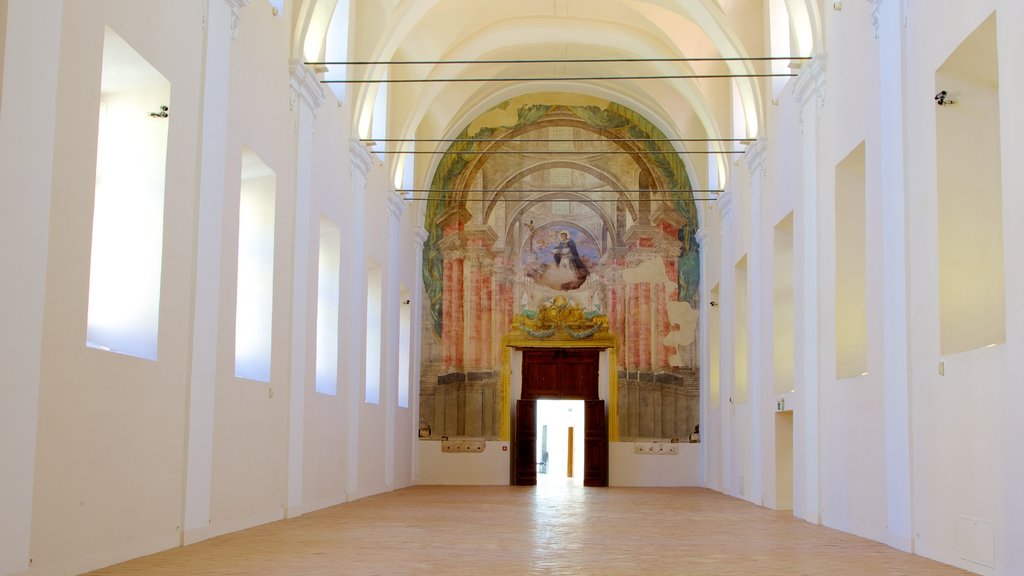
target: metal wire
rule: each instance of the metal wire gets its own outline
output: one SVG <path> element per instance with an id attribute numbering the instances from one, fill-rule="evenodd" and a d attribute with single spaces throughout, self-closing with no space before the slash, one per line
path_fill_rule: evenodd
<path id="1" fill-rule="evenodd" d="M 414 143 L 418 142 L 439 143 L 482 143 L 505 142 L 552 143 L 599 142 L 696 142 L 700 143 L 719 142 L 736 142 L 748 145 L 753 140 L 748 138 L 617 138 L 611 137 L 609 138 L 465 138 L 365 138 L 359 140 L 365 143 L 404 143 L 409 142 Z"/>
<path id="2" fill-rule="evenodd" d="M 585 194 L 598 192 L 605 193 L 702 193 L 720 194 L 724 193 L 724 189 L 589 189 L 567 188 L 554 188 L 542 189 L 538 188 L 524 189 L 515 188 L 499 189 L 441 189 L 419 188 L 404 188 L 395 190 L 400 193 L 426 193 L 435 192 L 447 194 L 456 193 L 484 193 L 509 192 L 532 193 L 557 193 L 561 192 Z"/>
<path id="3" fill-rule="evenodd" d="M 749 74 L 706 74 L 605 76 L 512 77 L 490 78 L 407 78 L 351 79 L 319 80 L 324 84 L 386 84 L 451 82 L 456 83 L 481 82 L 521 82 L 544 81 L 588 81 L 611 80 L 641 80 L 664 79 L 706 79 L 741 78 L 796 77 L 797 73 L 751 73 Z"/>
<path id="4" fill-rule="evenodd" d="M 625 202 L 634 203 L 664 202 L 665 198 L 659 198 L 639 199 L 635 198 L 633 199 L 587 199 L 586 202 L 595 203 L 620 203 Z M 461 198 L 459 202 L 518 202 L 522 201 L 521 199 L 501 198 L 492 199 L 482 198 Z M 574 199 L 535 199 L 534 202 L 581 202 L 584 200 Z M 434 200 L 434 198 L 422 197 L 403 197 L 404 200 L 415 201 L 425 201 Z M 698 198 L 694 197 L 692 201 L 714 201 L 718 198 Z"/>
<path id="5" fill-rule="evenodd" d="M 529 150 L 499 150 L 463 151 L 430 150 L 385 150 L 376 152 L 382 154 L 409 154 L 418 155 L 422 154 L 441 155 L 449 154 L 458 155 L 532 155 L 536 154 L 543 155 L 619 155 L 626 154 L 633 155 L 637 154 L 650 155 L 728 154 L 743 154 L 746 150 L 733 150 L 711 151 L 704 150 L 692 151 L 677 151 L 643 150 L 632 151 L 626 150 L 588 151 Z"/>
<path id="6" fill-rule="evenodd" d="M 808 61 L 812 57 L 788 56 L 759 56 L 757 57 L 684 57 L 674 58 L 670 57 L 658 58 L 577 58 L 555 59 L 492 59 L 470 60 L 426 60 L 404 61 L 315 61 L 303 62 L 307 65 L 375 65 L 428 65 L 465 64 L 550 64 L 573 63 L 634 63 L 657 62 L 723 62 L 746 61 Z"/>

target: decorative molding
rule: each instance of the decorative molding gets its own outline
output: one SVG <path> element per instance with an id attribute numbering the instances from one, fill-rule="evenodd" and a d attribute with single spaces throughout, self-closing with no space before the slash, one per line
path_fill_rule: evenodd
<path id="1" fill-rule="evenodd" d="M 372 163 L 372 156 L 368 147 L 358 140 L 352 140 L 350 143 L 350 162 L 352 171 L 351 173 L 352 177 L 358 175 L 365 180 L 369 173 Z"/>
<path id="2" fill-rule="evenodd" d="M 406 201 L 401 196 L 394 192 L 388 192 L 387 197 L 387 220 L 389 224 L 398 224 L 407 205 Z"/>
<path id="3" fill-rule="evenodd" d="M 767 166 L 767 143 L 765 139 L 759 139 L 747 146 L 746 151 L 742 157 L 752 181 L 756 173 L 760 172 L 761 177 L 766 176 Z"/>
<path id="4" fill-rule="evenodd" d="M 823 94 L 826 80 L 826 65 L 827 57 L 823 54 L 817 54 L 807 63 L 801 67 L 800 72 L 793 84 L 793 92 L 797 103 L 802 107 L 813 98 L 818 98 Z"/>
<path id="5" fill-rule="evenodd" d="M 873 5 L 871 15 L 871 21 L 874 31 L 874 38 L 879 40 L 880 34 L 880 24 L 879 13 L 882 3 L 886 0 L 866 0 Z"/>
<path id="6" fill-rule="evenodd" d="M 813 57 L 811 61 L 803 66 L 793 86 L 794 97 L 801 109 L 807 104 L 813 100 L 815 104 L 815 125 L 820 127 L 821 113 L 824 105 L 826 78 L 826 57 L 823 53 Z M 799 117 L 801 134 L 805 129 L 803 112 Z"/>
<path id="7" fill-rule="evenodd" d="M 709 238 L 709 233 L 703 226 L 695 232 L 694 237 L 695 240 L 701 248 L 706 247 L 706 242 Z"/>
<path id="8" fill-rule="evenodd" d="M 230 24 L 231 36 L 232 40 L 236 37 L 238 28 L 240 23 L 240 18 L 239 11 L 250 3 L 252 0 L 225 0 L 231 11 L 231 19 Z"/>
<path id="9" fill-rule="evenodd" d="M 880 38 L 880 11 L 883 4 L 887 1 L 898 1 L 896 0 L 866 0 L 873 5 L 871 16 L 872 25 L 874 29 L 876 39 Z M 902 23 L 903 27 L 907 27 L 909 23 L 910 4 L 909 0 L 902 0 Z"/>
<path id="10" fill-rule="evenodd" d="M 714 202 L 713 207 L 718 213 L 722 222 L 725 224 L 731 224 L 734 205 L 733 192 L 726 191 L 719 195 L 718 199 Z"/>
<path id="11" fill-rule="evenodd" d="M 430 237 L 428 232 L 425 228 L 421 227 L 416 230 L 414 236 L 414 240 L 416 244 L 417 250 L 421 250 L 426 241 Z"/>
<path id="12" fill-rule="evenodd" d="M 446 235 L 438 242 L 438 246 L 441 250 L 442 256 L 445 261 L 461 260 L 465 257 L 466 247 L 466 238 L 462 232 Z"/>
<path id="13" fill-rule="evenodd" d="M 465 226 L 464 231 L 468 239 L 474 241 L 474 243 L 486 248 L 490 249 L 497 240 L 498 236 L 491 226 L 487 225 L 477 225 L 473 226 Z"/>
<path id="14" fill-rule="evenodd" d="M 317 110 L 326 99 L 326 95 L 318 78 L 313 70 L 298 60 L 292 60 L 289 66 L 290 70 L 290 89 L 291 93 L 290 104 L 293 112 L 296 108 L 299 98 L 311 110 L 315 117 Z"/>

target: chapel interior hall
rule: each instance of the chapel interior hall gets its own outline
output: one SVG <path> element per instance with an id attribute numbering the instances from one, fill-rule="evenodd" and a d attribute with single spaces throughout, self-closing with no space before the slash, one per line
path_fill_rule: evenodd
<path id="1" fill-rule="evenodd" d="M 0 0 L 0 445 L 0 576 L 85 574 L 604 573 L 1024 574 L 1024 460 L 1018 457 L 1024 391 L 1011 361 L 1024 353 L 1024 228 L 1024 163 L 1024 111 L 1013 98 L 1024 82 L 1024 3 L 1012 0 L 391 0 Z"/>

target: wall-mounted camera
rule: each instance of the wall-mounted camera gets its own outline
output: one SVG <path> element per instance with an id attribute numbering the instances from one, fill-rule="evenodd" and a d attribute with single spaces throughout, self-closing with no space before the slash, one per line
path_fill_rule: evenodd
<path id="1" fill-rule="evenodd" d="M 934 99 L 937 105 L 941 106 L 950 105 L 956 104 L 956 100 L 950 99 L 947 90 L 942 90 L 935 95 Z"/>

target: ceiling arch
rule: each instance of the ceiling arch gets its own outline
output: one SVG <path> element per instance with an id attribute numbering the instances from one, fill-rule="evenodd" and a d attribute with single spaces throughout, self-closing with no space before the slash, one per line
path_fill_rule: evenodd
<path id="1" fill-rule="evenodd" d="M 350 59 L 384 62 L 407 60 L 557 59 L 571 57 L 706 57 L 739 58 L 768 55 L 762 26 L 750 25 L 767 14 L 768 0 L 745 0 L 746 4 L 720 0 L 520 0 L 515 3 L 488 3 L 459 0 L 351 0 L 352 28 L 360 38 L 352 42 Z M 543 90 L 563 90 L 616 100 L 641 112 L 670 137 L 759 137 L 765 102 L 760 79 L 746 77 L 731 81 L 686 79 L 508 83 L 461 83 L 393 84 L 389 89 L 388 136 L 393 138 L 450 137 L 484 109 L 516 95 Z M 710 63 L 651 62 L 622 65 L 573 64 L 571 70 L 565 65 L 448 65 L 434 64 L 411 67 L 367 66 L 361 69 L 365 78 L 380 79 L 388 73 L 420 78 L 582 75 L 750 74 L 762 71 L 760 65 L 745 59 Z M 293 51 L 308 58 L 322 57 L 329 24 L 339 0 L 297 0 L 293 6 L 294 36 Z M 785 0 L 796 49 L 802 55 L 810 55 L 820 43 L 820 0 Z M 360 135 L 367 138 L 379 83 L 355 84 L 349 92 L 354 125 Z M 731 157 L 723 154 L 688 163 L 691 181 L 726 183 Z M 399 156 L 387 160 L 393 181 L 397 181 L 406 159 Z M 429 170 L 417 166 L 417 181 L 426 181 L 437 161 L 435 157 Z M 739 114 L 734 114 L 732 99 L 738 99 Z M 711 145 L 711 150 L 726 151 L 723 146 Z"/>

